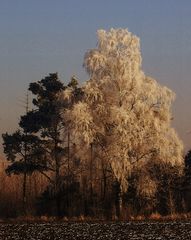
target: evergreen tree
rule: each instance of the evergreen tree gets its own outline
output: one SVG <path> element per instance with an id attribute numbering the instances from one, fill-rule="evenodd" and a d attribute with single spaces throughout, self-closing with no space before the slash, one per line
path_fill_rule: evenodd
<path id="1" fill-rule="evenodd" d="M 23 128 L 21 128 L 12 134 L 10 134 L 6 133 L 2 135 L 3 139 L 3 142 L 4 152 L 10 164 L 8 166 L 6 170 L 6 173 L 10 175 L 11 174 L 23 174 L 23 214 L 26 214 L 27 206 L 26 207 L 27 199 L 27 175 L 31 174 L 35 171 L 42 171 L 47 170 L 45 162 L 43 157 L 43 150 L 42 143 L 38 137 L 25 131 Z"/>
<path id="2" fill-rule="evenodd" d="M 26 115 L 21 117 L 20 125 L 28 132 L 35 134 L 41 142 L 43 147 L 43 159 L 45 159 L 45 166 L 46 172 L 48 169 L 49 174 L 42 173 L 49 179 L 51 184 L 53 184 L 53 191 L 55 195 L 57 214 L 59 217 L 61 214 L 61 188 L 63 184 L 63 178 L 62 173 L 66 174 L 64 179 L 67 179 L 67 185 L 69 189 L 68 180 L 70 174 L 69 170 L 70 166 L 70 135 L 68 126 L 66 121 L 63 121 L 62 114 L 69 108 L 71 108 L 72 104 L 83 94 L 78 86 L 77 80 L 73 77 L 66 87 L 58 78 L 58 73 L 53 73 L 41 80 L 30 84 L 29 89 L 34 96 L 33 103 L 35 107 L 32 111 L 29 111 Z M 65 98 L 61 98 L 64 94 Z M 51 171 L 54 175 L 50 174 Z"/>

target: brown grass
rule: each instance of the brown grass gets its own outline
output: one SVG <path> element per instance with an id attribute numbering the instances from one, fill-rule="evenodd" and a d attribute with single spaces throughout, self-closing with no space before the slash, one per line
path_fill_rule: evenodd
<path id="1" fill-rule="evenodd" d="M 94 218 L 88 216 L 84 216 L 82 215 L 78 217 L 70 217 L 72 218 L 65 217 L 61 218 L 46 216 L 38 216 L 40 217 L 34 216 L 29 215 L 27 216 L 22 216 L 15 218 L 0 219 L 0 223 L 9 222 L 17 223 L 26 222 L 32 222 L 30 223 L 37 222 L 57 222 L 55 221 L 65 222 L 108 222 L 108 220 L 102 218 L 98 218 L 94 217 Z M 191 220 L 191 213 L 175 214 L 168 215 L 166 216 L 161 216 L 159 213 L 155 212 L 157 213 L 152 213 L 151 215 L 147 217 L 142 215 L 134 216 L 129 217 L 128 219 L 122 221 L 178 221 Z M 112 221 L 119 221 L 119 219 L 112 219 Z"/>

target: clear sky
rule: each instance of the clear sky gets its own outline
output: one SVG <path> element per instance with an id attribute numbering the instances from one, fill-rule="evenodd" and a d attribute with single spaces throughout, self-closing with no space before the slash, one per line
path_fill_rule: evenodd
<path id="1" fill-rule="evenodd" d="M 184 142 L 186 149 L 191 147 L 191 70 L 191 0 L 92 0 L 0 0 L 0 110 L 0 134 L 6 131 L 10 132 L 16 129 L 19 117 L 24 111 L 21 101 L 25 99 L 26 91 L 30 82 L 39 80 L 49 73 L 54 72 L 58 72 L 63 80 L 68 81 L 71 75 L 75 74 L 79 78 L 81 82 L 88 78 L 82 67 L 84 54 L 87 50 L 96 46 L 96 30 L 102 28 L 108 30 L 112 27 L 115 28 L 127 28 L 141 38 L 141 48 L 143 60 L 143 70 L 149 75 L 158 80 L 158 82 L 169 87 L 175 91 L 177 96 L 173 108 L 173 112 L 174 116 L 173 125 Z"/>

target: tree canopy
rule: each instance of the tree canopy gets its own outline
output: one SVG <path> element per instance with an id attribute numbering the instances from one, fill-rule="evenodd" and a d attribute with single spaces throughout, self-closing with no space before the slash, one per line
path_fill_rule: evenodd
<path id="1" fill-rule="evenodd" d="M 142 69 L 141 62 L 142 62 L 139 39 L 126 29 L 112 29 L 109 31 L 99 30 L 97 48 L 88 51 L 85 55 L 84 62 L 84 66 L 90 76 L 90 80 L 85 83 L 84 88 L 85 95 L 83 101 L 75 105 L 69 113 L 76 134 L 80 134 L 82 139 L 88 144 L 93 143 L 98 147 L 101 158 L 110 163 L 113 172 L 120 183 L 123 190 L 126 191 L 128 187 L 128 177 L 135 171 L 139 171 L 140 192 L 153 190 L 152 194 L 155 194 L 157 188 L 155 179 L 152 179 L 147 169 L 155 163 L 159 165 L 168 163 L 174 166 L 181 166 L 183 163 L 182 153 L 183 147 L 175 131 L 171 126 L 171 104 L 174 99 L 174 93 L 166 87 L 162 86 L 154 79 L 145 75 Z"/>
<path id="2" fill-rule="evenodd" d="M 24 174 L 23 195 L 24 200 L 27 192 L 26 181 L 28 175 L 37 172 L 48 179 L 48 184 L 42 193 L 41 198 L 43 203 L 48 203 L 48 209 L 55 205 L 53 209 L 57 216 L 76 213 L 78 214 L 93 215 L 102 208 L 105 214 L 111 213 L 115 204 L 115 216 L 120 217 L 121 202 L 125 201 L 132 204 L 137 212 L 147 202 L 151 206 L 161 209 L 161 213 L 167 212 L 167 206 L 170 206 L 170 214 L 174 211 L 173 201 L 182 202 L 180 190 L 182 182 L 181 176 L 184 167 L 183 154 L 183 145 L 176 132 L 171 125 L 172 115 L 171 106 L 175 98 L 173 91 L 159 83 L 154 79 L 146 75 L 142 68 L 142 61 L 139 38 L 134 35 L 126 29 L 110 29 L 109 31 L 98 30 L 98 40 L 97 47 L 86 52 L 84 59 L 84 67 L 90 78 L 80 86 L 76 77 L 72 76 L 71 80 L 66 85 L 60 80 L 57 73 L 52 73 L 38 81 L 29 84 L 29 90 L 33 95 L 33 108 L 20 118 L 19 129 L 12 134 L 3 133 L 4 151 L 10 164 L 7 169 L 7 173 Z M 190 151 L 185 159 L 187 168 L 185 175 L 190 172 Z M 163 203 L 166 202 L 166 207 L 161 207 Z"/>

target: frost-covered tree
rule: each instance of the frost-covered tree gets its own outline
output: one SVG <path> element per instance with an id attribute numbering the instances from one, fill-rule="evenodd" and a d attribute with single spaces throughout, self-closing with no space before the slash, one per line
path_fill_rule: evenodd
<path id="1" fill-rule="evenodd" d="M 157 189 L 157 182 L 151 174 L 149 169 L 153 164 L 157 165 L 168 164 L 181 167 L 183 162 L 182 157 L 182 144 L 175 131 L 171 126 L 171 103 L 173 102 L 175 95 L 171 90 L 166 87 L 162 86 L 154 79 L 145 75 L 141 68 L 141 56 L 139 39 L 126 29 L 112 29 L 109 31 L 99 30 L 97 48 L 89 51 L 85 54 L 84 66 L 91 77 L 84 86 L 85 97 L 83 101 L 74 106 L 68 115 L 73 125 L 73 129 L 79 141 L 89 144 L 94 144 L 97 148 L 100 158 L 110 165 L 114 175 L 120 184 L 121 190 L 125 192 L 128 188 L 128 178 L 133 173 L 138 172 L 140 177 L 137 182 L 137 194 L 148 197 L 154 196 Z"/>

